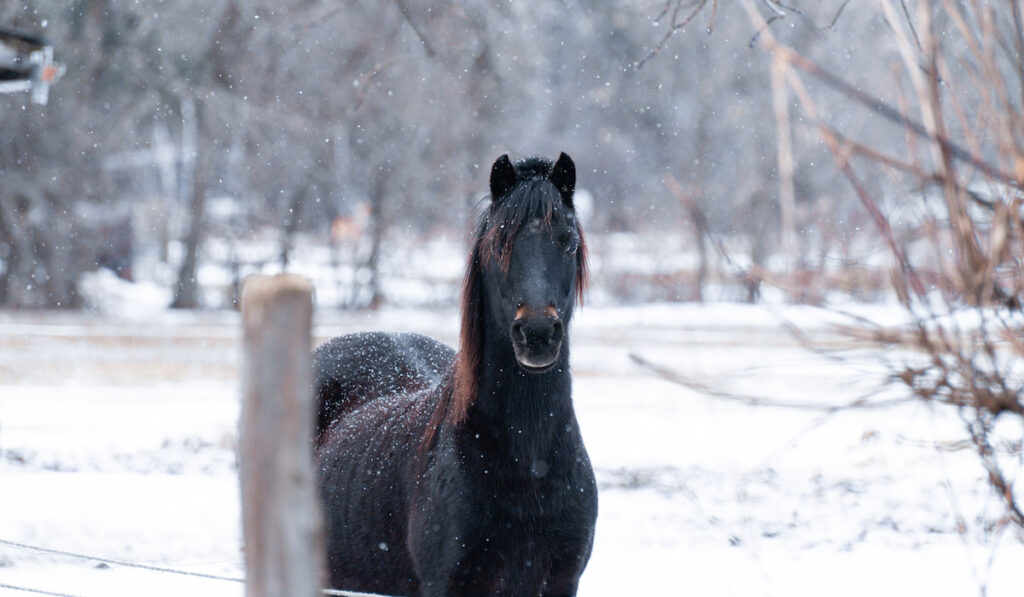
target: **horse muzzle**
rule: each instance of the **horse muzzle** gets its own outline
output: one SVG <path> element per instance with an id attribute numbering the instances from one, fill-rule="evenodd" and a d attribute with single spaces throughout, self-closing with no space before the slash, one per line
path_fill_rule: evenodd
<path id="1" fill-rule="evenodd" d="M 550 314 L 542 317 L 519 317 L 511 324 L 510 333 L 514 352 L 517 362 L 523 370 L 529 373 L 542 373 L 551 369 L 558 360 L 564 333 L 564 325 L 558 317 Z"/>

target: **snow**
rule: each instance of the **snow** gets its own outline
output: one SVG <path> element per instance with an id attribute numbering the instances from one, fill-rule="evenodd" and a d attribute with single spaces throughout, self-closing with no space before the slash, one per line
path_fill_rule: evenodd
<path id="1" fill-rule="evenodd" d="M 581 309 L 572 329 L 575 403 L 584 437 L 598 476 L 600 509 L 594 554 L 581 583 L 580 596 L 625 595 L 961 595 L 1016 596 L 1024 584 L 1024 539 L 993 524 L 1002 512 L 972 451 L 954 449 L 965 436 L 956 411 L 912 403 L 881 409 L 816 410 L 755 407 L 708 396 L 658 378 L 629 359 L 631 352 L 715 388 L 780 401 L 835 405 L 900 395 L 882 384 L 886 366 L 867 355 L 850 353 L 850 362 L 833 361 L 800 347 L 783 329 L 782 322 L 794 322 L 817 340 L 835 340 L 834 316 L 804 308 L 711 304 Z M 150 316 L 0 314 L 0 512 L 0 539 L 161 567 L 236 578 L 243 577 L 234 432 L 238 415 L 238 317 L 235 313 L 187 314 L 161 312 Z M 82 596 L 159 595 L 242 595 L 241 583 L 105 565 L 0 545 L 0 583 Z M 319 340 L 350 331 L 375 329 L 421 331 L 453 344 L 458 321 L 455 312 L 389 309 L 373 313 L 318 312 L 315 334 Z M 889 306 L 860 310 L 875 321 L 896 322 L 902 316 Z M 1006 421 L 1001 433 L 1010 438 L 1024 437 L 1019 421 Z"/>
<path id="2" fill-rule="evenodd" d="M 171 303 L 172 293 L 170 289 L 159 285 L 151 281 L 142 281 L 138 283 L 132 283 L 120 278 L 110 269 L 101 268 L 94 271 L 84 273 L 78 283 L 78 287 L 86 307 L 98 313 L 117 314 L 121 317 L 144 318 L 151 317 L 161 312 Z"/>

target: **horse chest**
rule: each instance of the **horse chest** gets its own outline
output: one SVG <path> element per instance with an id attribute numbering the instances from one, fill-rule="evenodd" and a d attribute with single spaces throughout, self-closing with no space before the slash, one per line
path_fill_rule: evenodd
<path id="1" fill-rule="evenodd" d="M 550 524 L 564 516 L 567 510 L 573 509 L 581 498 L 581 475 L 574 455 L 556 451 L 524 452 L 518 455 L 506 453 L 495 455 L 477 451 L 467 458 L 471 464 L 464 469 L 467 494 L 472 496 L 473 507 L 487 519 L 486 523 L 498 526 L 523 525 L 528 528 L 541 524 Z"/>

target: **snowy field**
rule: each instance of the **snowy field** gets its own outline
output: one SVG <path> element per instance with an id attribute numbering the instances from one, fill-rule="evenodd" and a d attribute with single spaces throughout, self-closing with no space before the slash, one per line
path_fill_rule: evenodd
<path id="1" fill-rule="evenodd" d="M 885 367 L 866 356 L 839 363 L 805 350 L 782 329 L 780 317 L 798 323 L 814 340 L 837 340 L 818 313 L 797 308 L 775 312 L 741 305 L 687 305 L 612 309 L 584 307 L 572 330 L 576 408 L 601 488 L 595 553 L 581 583 L 580 595 L 829 596 L 899 595 L 1020 597 L 1024 583 L 1024 539 L 993 524 L 1001 511 L 971 450 L 958 449 L 964 436 L 956 412 L 914 404 L 835 411 L 755 407 L 695 392 L 657 377 L 629 359 L 631 352 L 720 390 L 778 400 L 830 405 L 900 396 L 880 389 Z M 235 314 L 149 314 L 128 320 L 84 315 L 0 313 L 0 583 L 79 597 L 145 595 L 240 596 L 240 583 L 122 567 L 10 546 L 12 542 L 237 579 L 243 575 L 234 448 L 238 403 L 239 320 Z M 317 340 L 350 331 L 376 329 L 421 331 L 452 344 L 457 329 L 454 312 L 386 311 L 371 314 L 317 313 Z M 28 595 L 0 587 L 0 595 Z"/>

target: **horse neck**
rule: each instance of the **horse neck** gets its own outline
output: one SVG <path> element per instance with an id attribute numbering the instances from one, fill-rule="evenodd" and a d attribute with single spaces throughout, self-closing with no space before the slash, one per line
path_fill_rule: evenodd
<path id="1" fill-rule="evenodd" d="M 571 401 L 571 377 L 569 371 L 569 348 L 568 335 L 564 338 L 558 362 L 550 371 L 542 374 L 528 374 L 518 366 L 508 339 L 493 333 L 482 339 L 476 399 L 468 411 L 465 430 L 491 438 L 513 459 L 532 459 L 539 453 L 547 452 L 571 435 L 568 431 L 577 427 Z"/>

